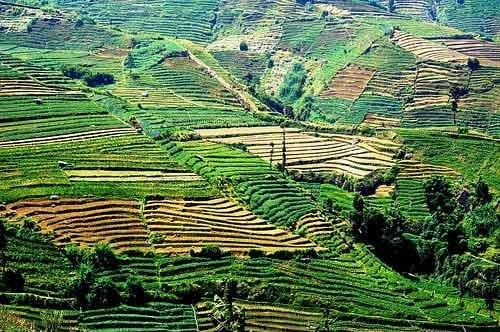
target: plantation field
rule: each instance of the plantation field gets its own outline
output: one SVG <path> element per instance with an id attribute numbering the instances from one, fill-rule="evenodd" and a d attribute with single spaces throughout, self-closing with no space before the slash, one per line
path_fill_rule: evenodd
<path id="1" fill-rule="evenodd" d="M 285 129 L 283 139 L 283 131 L 278 127 L 258 127 L 254 128 L 233 128 L 233 131 L 210 129 L 204 129 L 196 131 L 201 137 L 215 142 L 227 144 L 244 144 L 250 152 L 259 156 L 267 161 L 275 163 L 282 163 L 282 153 L 285 148 L 286 160 L 285 165 L 289 170 L 327 172 L 337 172 L 356 177 L 361 177 L 379 169 L 389 168 L 393 164 L 391 151 L 378 150 L 376 145 L 370 145 L 370 142 L 363 142 L 358 138 L 348 136 L 336 135 L 320 137 L 307 133 L 302 133 L 295 129 Z M 232 138 L 230 133 L 234 133 Z"/>
<path id="2" fill-rule="evenodd" d="M 498 183 L 499 176 L 497 164 L 499 151 L 498 143 L 494 141 L 463 137 L 454 138 L 430 132 L 416 132 L 412 130 L 399 131 L 408 145 L 418 151 L 417 156 L 424 162 L 451 168 L 463 175 L 467 180 L 472 181 L 476 180 L 480 176 L 489 183 L 494 191 L 498 192 L 500 184 Z"/>
<path id="3" fill-rule="evenodd" d="M 229 275 L 237 268 L 240 281 L 246 280 L 251 286 L 256 279 L 286 293 L 293 292 L 294 296 L 290 299 L 284 294 L 275 294 L 274 303 L 238 303 L 252 311 L 250 322 L 262 330 L 269 328 L 279 329 L 280 322 L 289 321 L 292 325 L 298 305 L 306 312 L 312 311 L 311 318 L 318 317 L 316 309 L 308 309 L 309 304 L 330 301 L 331 315 L 339 320 L 346 320 L 343 324 L 369 324 L 393 325 L 394 329 L 408 327 L 404 315 L 413 314 L 423 330 L 427 328 L 448 331 L 455 331 L 457 322 L 472 319 L 470 315 L 460 317 L 460 309 L 444 302 L 433 308 L 425 308 L 433 296 L 431 292 L 402 294 L 398 279 L 390 272 L 381 270 L 369 272 L 362 267 L 372 260 L 373 256 L 365 256 L 361 250 L 355 254 L 327 260 L 315 259 L 306 264 L 296 261 L 286 262 L 264 258 L 240 261 L 230 258 L 215 260 L 185 257 L 160 259 L 156 262 L 151 258 L 130 257 L 122 263 L 120 269 L 108 275 L 118 282 L 124 278 L 127 273 L 139 272 L 152 281 L 159 277 L 173 287 L 187 283 L 192 279 L 200 283 L 207 282 Z M 200 329 L 211 329 L 209 314 L 202 304 L 196 312 Z M 250 294 L 248 298 L 259 302 L 259 294 Z M 299 325 L 304 319 L 302 315 L 300 319 L 295 318 L 295 324 Z M 326 280 L 335 282 L 325 286 Z M 385 317 L 382 321 L 378 320 L 377 316 Z M 477 323 L 484 319 L 477 316 Z M 150 287 L 158 287 L 153 281 Z M 454 295 L 450 294 L 448 300 L 451 301 Z M 373 273 L 384 275 L 376 277 Z"/>
<path id="4" fill-rule="evenodd" d="M 498 238 L 500 63 L 498 1 L 465 0 L 335 0 L 321 1 L 267 0 L 0 0 L 0 332 L 60 331 L 141 332 L 176 331 L 440 331 L 498 332 L 500 324 Z"/>
<path id="5" fill-rule="evenodd" d="M 0 156 L 2 172 L 2 181 L 0 185 L 2 192 L 1 200 L 12 201 L 24 198 L 56 195 L 77 197 L 91 194 L 101 197 L 142 197 L 155 194 L 171 197 L 181 197 L 185 195 L 193 197 L 207 197 L 212 193 L 203 180 L 171 160 L 151 139 L 135 134 L 126 133 L 122 135 L 109 135 L 101 137 L 80 137 L 66 140 L 64 136 L 56 136 L 44 141 L 12 142 L 0 146 Z"/>
<path id="6" fill-rule="evenodd" d="M 319 249 L 315 244 L 303 238 L 272 226 L 235 203 L 223 198 L 213 199 L 207 201 L 171 200 L 147 200 L 143 205 L 137 201 L 126 200 L 70 199 L 63 198 L 48 200 L 23 200 L 7 205 L 5 214 L 16 220 L 20 221 L 27 217 L 33 219 L 44 233 L 54 234 L 53 241 L 60 247 L 74 242 L 84 246 L 90 246 L 100 243 L 108 243 L 114 249 L 121 252 L 128 251 L 153 251 L 163 254 L 187 254 L 192 250 L 197 251 L 207 245 L 216 245 L 225 251 L 245 256 L 251 248 L 268 252 L 286 249 L 290 250 Z M 156 240 L 151 240 L 155 236 L 160 238 Z"/>

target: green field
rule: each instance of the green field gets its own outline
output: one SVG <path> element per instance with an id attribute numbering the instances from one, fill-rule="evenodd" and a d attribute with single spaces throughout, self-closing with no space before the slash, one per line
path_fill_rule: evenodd
<path id="1" fill-rule="evenodd" d="M 500 329 L 500 263 L 499 257 L 500 131 L 500 27 L 497 1 L 467 0 L 335 0 L 331 1 L 257 0 L 0 0 L 0 332 L 104 332 L 381 331 L 492 332 Z"/>

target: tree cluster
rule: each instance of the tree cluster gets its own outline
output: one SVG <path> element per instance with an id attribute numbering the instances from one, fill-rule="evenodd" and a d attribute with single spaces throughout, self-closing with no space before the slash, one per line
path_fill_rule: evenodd
<path id="1" fill-rule="evenodd" d="M 64 75 L 70 78 L 75 79 L 80 79 L 84 81 L 87 86 L 92 87 L 96 87 L 115 83 L 115 79 L 112 74 L 95 72 L 84 66 L 80 65 L 64 65 L 61 69 Z"/>

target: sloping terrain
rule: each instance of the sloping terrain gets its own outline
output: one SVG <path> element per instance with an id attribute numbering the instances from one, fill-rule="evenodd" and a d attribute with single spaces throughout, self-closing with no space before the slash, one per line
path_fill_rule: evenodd
<path id="1" fill-rule="evenodd" d="M 499 327 L 499 255 L 498 238 L 500 62 L 498 3 L 494 1 L 327 0 L 323 1 L 267 0 L 17 0 L 0 2 L 0 264 L 0 331 L 399 331 L 497 331 Z"/>

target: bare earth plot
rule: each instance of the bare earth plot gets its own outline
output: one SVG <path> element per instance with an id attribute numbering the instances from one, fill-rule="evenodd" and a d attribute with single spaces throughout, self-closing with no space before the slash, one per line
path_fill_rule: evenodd
<path id="1" fill-rule="evenodd" d="M 359 97 L 366 87 L 367 84 L 376 71 L 363 68 L 356 65 L 349 65 L 337 74 L 330 83 L 327 89 L 322 92 L 320 96 L 323 98 L 334 97 L 342 98 L 355 101 Z"/>
<path id="2" fill-rule="evenodd" d="M 192 250 L 198 250 L 207 245 L 216 245 L 225 251 L 229 251 L 235 254 L 244 255 L 251 249 L 257 249 L 267 252 L 287 250 L 320 249 L 316 244 L 307 239 L 276 227 L 259 218 L 237 204 L 225 198 L 192 201 L 175 199 L 148 200 L 143 208 L 138 201 L 85 198 L 78 199 L 60 198 L 56 199 L 22 200 L 8 205 L 5 214 L 21 222 L 26 216 L 35 221 L 44 233 L 55 233 L 54 243 L 61 246 L 73 243 L 85 246 L 90 246 L 100 242 L 109 243 L 111 247 L 119 251 L 139 250 L 182 255 L 188 254 Z M 150 234 L 158 234 L 162 240 L 150 241 Z"/>
<path id="3" fill-rule="evenodd" d="M 376 170 L 391 167 L 394 163 L 393 158 L 394 150 L 385 151 L 373 143 L 363 142 L 358 138 L 345 135 L 325 135 L 321 137 L 292 128 L 287 128 L 285 132 L 286 165 L 289 170 L 331 172 L 337 172 L 356 177 L 362 177 Z M 202 137 L 211 141 L 228 144 L 242 143 L 247 146 L 248 151 L 276 164 L 282 162 L 283 138 L 283 129 L 279 127 L 255 127 L 253 128 L 232 128 L 231 130 L 215 129 L 198 130 L 197 133 Z M 389 147 L 397 148 L 394 143 L 390 142 Z"/>

